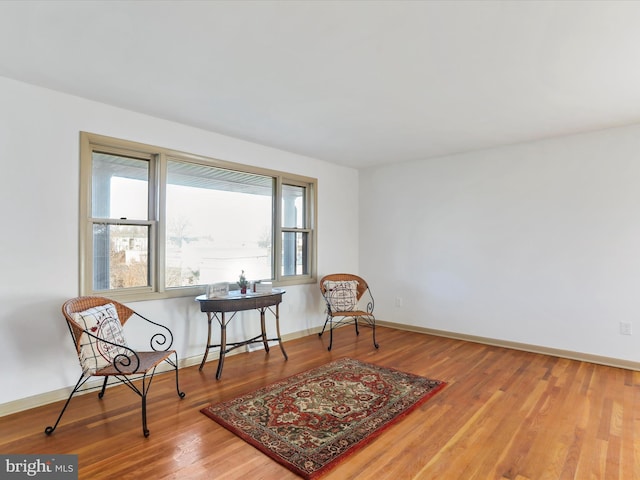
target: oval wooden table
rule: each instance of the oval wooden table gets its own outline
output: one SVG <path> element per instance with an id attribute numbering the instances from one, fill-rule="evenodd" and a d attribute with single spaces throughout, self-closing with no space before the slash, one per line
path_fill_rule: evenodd
<path id="1" fill-rule="evenodd" d="M 249 292 L 241 295 L 238 291 L 231 291 L 227 296 L 210 298 L 205 295 L 201 295 L 195 298 L 200 304 L 201 311 L 207 314 L 208 326 L 208 335 L 204 355 L 199 369 L 202 370 L 207 359 L 209 348 L 220 347 L 219 360 L 215 379 L 220 379 L 226 353 L 245 345 L 262 342 L 266 352 L 269 352 L 269 341 L 278 341 L 285 360 L 289 360 L 283 346 L 279 326 L 279 305 L 285 292 L 281 289 L 273 289 L 272 292 L 264 293 Z M 237 342 L 226 342 L 226 327 L 239 311 L 254 310 L 260 311 L 261 334 L 249 339 Z M 265 315 L 266 311 L 270 311 L 274 315 L 277 337 L 267 339 Z M 212 323 L 214 319 L 219 323 L 221 331 L 220 344 L 211 344 Z M 232 314 L 227 316 L 227 312 Z"/>

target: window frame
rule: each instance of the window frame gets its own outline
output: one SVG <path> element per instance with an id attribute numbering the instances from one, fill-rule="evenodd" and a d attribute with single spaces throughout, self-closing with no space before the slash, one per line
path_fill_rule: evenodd
<path id="1" fill-rule="evenodd" d="M 203 293 L 206 285 L 167 288 L 165 284 L 166 224 L 165 218 L 167 167 L 167 161 L 186 162 L 273 177 L 275 184 L 272 212 L 273 251 L 272 266 L 272 281 L 275 287 L 316 283 L 317 255 L 317 179 L 280 171 L 231 162 L 86 132 L 80 132 L 80 198 L 79 221 L 79 295 L 105 295 L 117 300 L 130 301 L 195 296 Z M 113 224 L 150 224 L 149 253 L 149 286 L 121 289 L 93 290 L 93 225 L 98 223 Z M 94 151 L 148 160 L 150 167 L 148 185 L 148 221 L 92 218 L 92 156 Z M 308 236 L 308 246 L 307 273 L 299 275 L 282 275 L 282 243 L 283 233 L 288 231 L 305 232 Z M 305 187 L 305 197 L 304 228 L 286 228 L 282 226 L 282 185 L 288 185 Z M 234 279 L 226 279 L 234 290 L 236 286 Z"/>
<path id="2" fill-rule="evenodd" d="M 301 227 L 285 227 L 282 220 L 283 208 L 278 209 L 279 217 L 278 219 L 279 229 L 277 233 L 280 239 L 280 243 L 279 247 L 276 251 L 280 258 L 274 260 L 274 264 L 280 267 L 283 265 L 282 251 L 283 233 L 298 233 L 307 234 L 307 241 L 314 242 L 314 239 L 312 238 L 314 229 L 309 227 L 310 219 L 314 216 L 315 208 L 311 207 L 312 200 L 315 198 L 315 191 L 313 185 L 291 179 L 290 178 L 278 185 L 277 200 L 281 206 L 283 198 L 282 187 L 284 185 L 304 188 L 304 202 L 305 210 L 303 214 L 304 225 Z M 283 278 L 295 278 L 300 275 L 289 275 L 279 272 L 279 275 Z"/>

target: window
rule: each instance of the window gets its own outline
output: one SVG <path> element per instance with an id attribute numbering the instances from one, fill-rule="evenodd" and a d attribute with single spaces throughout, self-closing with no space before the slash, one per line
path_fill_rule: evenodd
<path id="1" fill-rule="evenodd" d="M 307 215 L 305 198 L 307 198 L 306 186 L 302 185 L 292 185 L 286 184 L 282 186 L 282 243 L 282 265 L 281 276 L 287 276 L 304 275 L 308 274 L 308 265 L 307 256 L 310 230 L 306 219 Z"/>
<path id="2" fill-rule="evenodd" d="M 198 294 L 208 283 L 229 282 L 233 288 L 242 269 L 250 280 L 268 280 L 279 286 L 315 282 L 315 199 L 317 180 L 311 178 L 215 160 L 92 134 L 81 133 L 81 208 L 80 229 L 81 295 L 101 294 L 133 300 Z"/>
<path id="3" fill-rule="evenodd" d="M 150 158 L 140 158 L 92 151 L 91 197 L 92 275 L 91 292 L 129 288 L 151 287 L 151 274 L 149 266 L 150 248 L 153 243 L 152 231 L 154 224 L 149 213 L 149 186 Z"/>

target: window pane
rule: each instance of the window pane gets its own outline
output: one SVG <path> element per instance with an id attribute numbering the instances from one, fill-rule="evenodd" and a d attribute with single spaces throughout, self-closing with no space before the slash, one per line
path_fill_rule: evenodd
<path id="1" fill-rule="evenodd" d="M 306 227 L 305 222 L 304 207 L 305 191 L 305 187 L 286 185 L 282 185 L 282 227 L 289 228 L 302 228 Z"/>
<path id="2" fill-rule="evenodd" d="M 225 281 L 235 282 L 243 269 L 249 280 L 272 279 L 272 268 L 273 243 L 272 224 L 274 179 L 270 177 L 240 172 L 185 162 L 169 161 L 167 168 L 166 214 L 166 287 L 176 287 L 205 284 Z"/>
<path id="3" fill-rule="evenodd" d="M 149 161 L 102 153 L 94 152 L 92 156 L 92 218 L 122 218 L 142 220 L 148 220 L 148 193 Z"/>
<path id="4" fill-rule="evenodd" d="M 304 232 L 283 232 L 282 251 L 282 268 L 281 273 L 286 276 L 293 275 L 304 275 L 308 274 L 308 233 Z"/>
<path id="5" fill-rule="evenodd" d="M 123 225 L 93 224 L 93 248 L 94 252 L 93 275 L 93 290 L 102 290 L 150 286 L 150 280 L 148 260 L 149 256 L 149 239 L 150 227 L 146 225 Z"/>

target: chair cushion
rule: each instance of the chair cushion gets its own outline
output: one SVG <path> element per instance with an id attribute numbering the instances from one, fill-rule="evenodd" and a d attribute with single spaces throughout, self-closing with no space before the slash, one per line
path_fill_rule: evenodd
<path id="1" fill-rule="evenodd" d="M 346 281 L 324 281 L 325 296 L 330 306 L 332 312 L 336 312 L 353 311 L 357 304 L 357 290 L 358 282 L 354 280 L 350 280 Z"/>
<path id="2" fill-rule="evenodd" d="M 112 303 L 104 304 L 75 314 L 75 320 L 87 331 L 107 341 L 123 347 L 127 347 L 122 327 L 115 307 Z M 80 362 L 85 374 L 92 375 L 98 370 L 111 365 L 117 355 L 129 355 L 131 352 L 125 348 L 121 348 L 83 333 L 80 340 Z"/>

